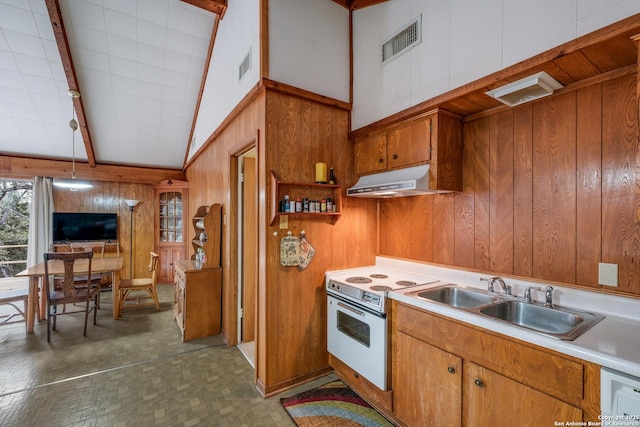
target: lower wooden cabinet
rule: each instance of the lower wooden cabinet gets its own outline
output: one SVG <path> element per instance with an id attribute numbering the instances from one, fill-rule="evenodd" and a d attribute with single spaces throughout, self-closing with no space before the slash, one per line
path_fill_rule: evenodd
<path id="1" fill-rule="evenodd" d="M 424 425 L 425 420 L 429 420 L 429 425 L 448 427 L 461 425 L 462 391 L 462 359 L 452 354 L 435 347 L 404 333 L 398 333 L 396 351 L 396 369 L 393 379 L 393 386 L 395 402 L 394 409 L 395 415 L 406 424 L 412 426 Z"/>
<path id="2" fill-rule="evenodd" d="M 599 413 L 599 366 L 518 340 L 423 311 L 394 301 L 393 308 L 392 362 L 393 416 L 403 426 L 506 426 L 510 425 L 553 426 L 554 422 L 581 421 L 597 422 Z"/>
<path id="3" fill-rule="evenodd" d="M 174 282 L 174 317 L 182 333 L 182 340 L 185 341 L 220 334 L 221 326 L 221 290 L 222 268 L 215 268 L 197 269 L 195 261 L 187 260 L 179 260 L 174 262 L 175 269 Z"/>
<path id="4" fill-rule="evenodd" d="M 579 422 L 583 420 L 582 410 L 520 383 L 473 363 L 469 362 L 464 365 L 463 397 L 464 395 L 463 412 L 464 426 L 492 426 L 523 425 L 552 426 L 558 422 L 575 421 Z"/>

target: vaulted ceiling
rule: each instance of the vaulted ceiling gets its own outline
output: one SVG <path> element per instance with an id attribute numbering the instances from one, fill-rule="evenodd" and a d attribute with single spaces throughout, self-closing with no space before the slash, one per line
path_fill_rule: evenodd
<path id="1" fill-rule="evenodd" d="M 0 154 L 52 159 L 76 159 L 90 163 L 137 165 L 176 169 L 182 167 L 209 52 L 215 22 L 225 12 L 226 0 L 108 0 L 26 0 L 22 1 L 0 0 Z M 75 113 L 80 129 L 74 133 L 68 125 Z M 68 93 L 70 89 L 77 90 L 81 97 L 74 100 Z"/>

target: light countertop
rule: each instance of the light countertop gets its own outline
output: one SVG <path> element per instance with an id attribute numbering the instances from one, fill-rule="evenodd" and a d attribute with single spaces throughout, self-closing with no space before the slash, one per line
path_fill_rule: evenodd
<path id="1" fill-rule="evenodd" d="M 376 266 L 388 268 L 438 279 L 436 283 L 389 292 L 390 298 L 424 310 L 439 314 L 572 356 L 640 378 L 640 299 L 628 298 L 552 285 L 554 289 L 554 304 L 561 306 L 594 312 L 606 317 L 573 341 L 559 340 L 471 312 L 452 307 L 448 305 L 417 298 L 407 294 L 417 290 L 428 289 L 451 283 L 479 289 L 486 290 L 486 282 L 481 282 L 479 278 L 490 276 L 471 272 L 383 257 L 377 257 Z M 513 295 L 521 296 L 527 286 L 546 286 L 538 282 L 530 282 L 506 277 L 505 282 L 513 287 Z M 534 291 L 532 296 L 537 301 L 544 300 L 544 292 Z"/>

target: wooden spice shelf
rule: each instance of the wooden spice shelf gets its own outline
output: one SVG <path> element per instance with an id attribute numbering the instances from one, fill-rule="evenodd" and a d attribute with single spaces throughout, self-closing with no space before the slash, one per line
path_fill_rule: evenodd
<path id="1" fill-rule="evenodd" d="M 337 181 L 333 184 L 312 183 L 288 181 L 281 181 L 278 175 L 273 171 L 271 171 L 271 217 L 270 224 L 275 225 L 279 217 L 283 215 L 291 216 L 294 218 L 313 218 L 317 219 L 324 218 L 330 218 L 334 224 L 338 220 L 341 215 L 340 208 L 341 208 L 340 185 Z M 320 194 L 330 195 L 332 198 L 336 207 L 336 212 L 281 212 L 278 210 L 280 201 L 284 195 L 284 191 L 293 191 L 293 199 L 300 197 L 314 196 Z"/>

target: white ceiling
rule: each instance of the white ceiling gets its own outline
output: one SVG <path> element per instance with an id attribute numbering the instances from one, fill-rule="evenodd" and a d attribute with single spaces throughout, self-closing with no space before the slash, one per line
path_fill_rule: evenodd
<path id="1" fill-rule="evenodd" d="M 183 165 L 216 15 L 178 0 L 60 0 L 60 6 L 95 157 L 98 164 L 138 165 L 181 169 Z M 47 9 L 44 0 L 0 0 L 0 154 L 70 160 L 72 156 L 72 132 L 68 123 L 72 116 L 72 99 L 67 93 L 69 87 Z M 78 130 L 75 135 L 75 158 L 86 161 L 87 155 L 81 134 Z"/>

